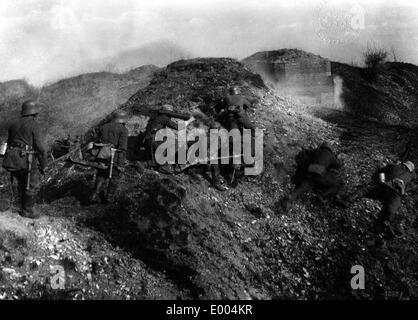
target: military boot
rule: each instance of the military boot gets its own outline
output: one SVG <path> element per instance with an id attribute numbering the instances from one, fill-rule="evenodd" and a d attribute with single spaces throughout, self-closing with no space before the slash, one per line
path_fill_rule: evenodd
<path id="1" fill-rule="evenodd" d="M 115 202 L 118 188 L 118 182 L 110 179 L 106 194 L 105 195 L 105 203 L 107 204 Z"/>
<path id="2" fill-rule="evenodd" d="M 22 216 L 27 218 L 34 219 L 38 219 L 40 216 L 40 214 L 38 210 L 37 211 L 35 207 L 36 201 L 36 196 L 30 195 L 25 195 L 23 201 L 22 212 Z"/>
<path id="3" fill-rule="evenodd" d="M 96 204 L 100 202 L 100 194 L 105 181 L 104 179 L 97 178 L 95 189 L 92 195 L 90 196 L 89 201 L 90 204 Z"/>
<path id="4" fill-rule="evenodd" d="M 220 175 L 219 168 L 217 165 L 213 165 L 212 168 L 212 181 L 213 187 L 222 192 L 228 190 L 228 188 L 226 187 L 221 179 Z"/>

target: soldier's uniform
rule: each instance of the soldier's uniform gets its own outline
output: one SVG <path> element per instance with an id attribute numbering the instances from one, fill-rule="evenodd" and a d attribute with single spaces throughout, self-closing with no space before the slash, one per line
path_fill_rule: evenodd
<path id="1" fill-rule="evenodd" d="M 98 134 L 98 142 L 109 146 L 118 150 L 115 154 L 114 161 L 114 165 L 111 179 L 109 179 L 110 172 L 110 165 L 109 160 L 105 160 L 108 169 L 98 169 L 96 176 L 96 184 L 94 192 L 90 199 L 91 204 L 99 201 L 100 194 L 103 188 L 108 184 L 107 190 L 105 192 L 105 199 L 107 202 L 111 201 L 117 191 L 120 181 L 123 176 L 126 159 L 126 155 L 128 144 L 128 139 L 129 133 L 125 125 L 127 118 L 127 114 L 121 110 L 114 113 L 114 119 L 100 128 Z"/>
<path id="2" fill-rule="evenodd" d="M 255 126 L 248 116 L 246 110 L 252 106 L 251 102 L 240 94 L 237 87 L 231 87 L 228 93 L 225 97 L 222 104 L 223 108 L 218 115 L 219 122 L 229 131 L 237 129 L 243 133 L 243 129 L 247 129 L 251 130 L 251 141 L 252 153 L 255 152 L 254 136 L 256 127 Z M 242 172 L 243 166 L 232 164 L 229 171 L 229 180 L 231 184 L 237 183 L 236 179 L 237 177 L 237 170 L 240 174 L 238 175 L 242 176 Z M 233 155 L 233 146 L 232 142 L 233 140 L 231 137 L 230 146 L 230 151 Z"/>
<path id="3" fill-rule="evenodd" d="M 401 198 L 404 196 L 407 189 L 417 177 L 414 164 L 409 161 L 402 164 L 390 164 L 378 170 L 373 177 L 374 182 L 372 186 L 368 188 L 364 194 L 365 197 L 376 200 L 381 201 L 383 205 L 375 225 L 376 231 L 383 231 L 383 229 L 385 222 L 390 222 L 390 219 L 394 216 L 401 206 Z M 384 179 L 379 179 L 382 173 L 384 175 Z"/>
<path id="4" fill-rule="evenodd" d="M 291 202 L 310 190 L 315 190 L 322 199 L 337 195 L 342 187 L 342 183 L 338 178 L 336 171 L 342 166 L 339 160 L 337 159 L 328 143 L 323 143 L 320 147 L 312 151 L 309 161 L 309 165 L 305 177 L 297 188 L 286 198 L 282 202 L 283 209 L 287 210 Z"/>
<path id="5" fill-rule="evenodd" d="M 150 154 L 152 161 L 152 165 L 155 166 L 157 165 L 155 161 L 155 152 L 159 146 L 164 142 L 162 141 L 155 141 L 156 134 L 159 130 L 169 128 L 178 131 L 178 126 L 176 122 L 172 121 L 170 117 L 163 113 L 158 113 L 151 117 L 148 121 L 145 131 L 144 139 L 143 144 L 147 153 Z M 173 107 L 170 105 L 164 105 L 162 108 L 163 111 L 173 111 Z M 168 170 L 168 168 L 166 169 L 166 166 L 159 166 L 160 170 Z"/>
<path id="6" fill-rule="evenodd" d="M 227 130 L 229 131 L 235 129 L 242 131 L 243 129 L 247 129 L 254 130 L 255 128 L 254 124 L 252 122 L 243 108 L 239 107 L 235 107 L 231 106 L 220 115 L 221 119 L 222 117 L 222 122 Z"/>
<path id="7" fill-rule="evenodd" d="M 224 126 L 227 130 L 238 129 L 240 130 L 245 129 L 255 129 L 255 127 L 249 118 L 245 110 L 249 108 L 253 105 L 248 99 L 239 94 L 239 91 L 237 87 L 233 87 L 229 89 L 229 93 L 225 97 L 222 104 L 222 110 L 219 114 L 220 121 Z"/>
<path id="8" fill-rule="evenodd" d="M 224 103 L 224 108 L 226 109 L 231 106 L 235 106 L 239 107 L 244 110 L 245 110 L 251 107 L 252 103 L 242 95 L 235 93 L 227 93 L 224 99 L 223 105 Z"/>
<path id="9" fill-rule="evenodd" d="M 22 117 L 8 129 L 8 148 L 3 163 L 3 167 L 11 173 L 13 179 L 18 180 L 18 191 L 21 204 L 22 215 L 29 218 L 39 218 L 39 213 L 34 208 L 37 196 L 41 186 L 41 173 L 43 176 L 47 163 L 47 149 L 44 137 L 41 131 L 41 127 L 37 121 L 36 116 L 39 111 L 39 105 L 30 99 L 22 105 Z M 29 179 L 29 188 L 27 188 L 27 183 L 29 171 L 28 168 L 28 152 L 36 152 L 33 157 L 32 166 Z"/>

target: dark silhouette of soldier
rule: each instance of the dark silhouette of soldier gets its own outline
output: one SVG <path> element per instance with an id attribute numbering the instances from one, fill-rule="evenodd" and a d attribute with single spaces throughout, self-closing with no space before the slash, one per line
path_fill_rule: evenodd
<path id="1" fill-rule="evenodd" d="M 155 152 L 159 146 L 164 142 L 162 141 L 156 141 L 155 138 L 157 132 L 162 129 L 169 128 L 177 131 L 178 127 L 177 123 L 171 120 L 169 116 L 163 113 L 158 113 L 151 117 L 148 121 L 144 136 L 143 144 L 147 153 L 150 154 L 152 161 L 152 166 L 157 166 L 155 159 Z M 165 173 L 172 173 L 168 165 L 161 165 L 157 167 L 161 171 Z M 161 107 L 161 110 L 164 111 L 173 112 L 174 109 L 173 106 L 166 104 Z"/>
<path id="2" fill-rule="evenodd" d="M 281 202 L 282 210 L 287 211 L 291 203 L 307 192 L 311 190 L 316 192 L 321 202 L 325 202 L 326 199 L 336 196 L 342 188 L 343 184 L 339 179 L 337 174 L 342 165 L 333 152 L 332 148 L 328 142 L 323 142 L 319 148 L 312 150 L 308 160 L 309 163 L 307 169 L 304 173 L 302 180 L 294 191 L 289 196 L 284 198 Z"/>
<path id="3" fill-rule="evenodd" d="M 40 125 L 37 120 L 37 116 L 40 111 L 40 105 L 31 99 L 23 103 L 21 113 L 21 117 L 16 123 L 12 124 L 8 131 L 8 146 L 3 163 L 3 167 L 11 173 L 12 179 L 18 180 L 18 189 L 21 207 L 21 215 L 33 219 L 39 218 L 40 214 L 35 208 L 36 198 L 41 186 L 41 175 L 45 175 L 45 169 L 47 165 L 47 149 Z"/>
<path id="4" fill-rule="evenodd" d="M 390 164 L 377 170 L 372 177 L 372 184 L 358 191 L 350 197 L 350 202 L 355 200 L 360 197 L 365 197 L 382 202 L 383 206 L 375 223 L 374 228 L 377 233 L 380 233 L 385 231 L 391 231 L 390 221 L 399 209 L 401 206 L 401 200 L 417 177 L 414 164 L 410 161 L 398 164 Z"/>
<path id="5" fill-rule="evenodd" d="M 128 141 L 128 137 L 129 133 L 125 125 L 128 117 L 126 112 L 118 110 L 113 115 L 112 121 L 102 126 L 99 131 L 98 136 L 98 142 L 104 145 L 98 155 L 98 161 L 102 161 L 106 164 L 107 168 L 97 170 L 95 190 L 90 198 L 90 203 L 96 203 L 99 201 L 99 197 L 104 187 L 108 184 L 107 188 L 105 191 L 105 201 L 108 202 L 112 201 L 116 193 L 125 169 L 126 156 Z M 110 178 L 111 157 L 109 149 L 114 149 L 118 150 L 114 154 L 112 171 L 112 175 Z M 106 155 L 100 157 L 100 155 L 106 153 Z"/>

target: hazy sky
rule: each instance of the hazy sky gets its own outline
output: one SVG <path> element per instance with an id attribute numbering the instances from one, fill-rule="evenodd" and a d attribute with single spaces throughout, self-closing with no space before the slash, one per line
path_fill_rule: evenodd
<path id="1" fill-rule="evenodd" d="M 336 60 L 348 62 L 360 60 L 362 50 L 368 46 L 394 48 L 399 60 L 418 64 L 418 1 L 388 1 L 382 0 L 366 1 L 342 1 L 320 0 L 313 1 L 281 0 L 211 0 L 194 1 L 188 0 L 0 0 L 0 81 L 24 78 L 37 85 L 88 70 L 89 62 L 109 57 L 154 41 L 169 40 L 176 43 L 195 56 L 227 56 L 242 58 L 261 50 L 285 48 L 300 48 Z"/>

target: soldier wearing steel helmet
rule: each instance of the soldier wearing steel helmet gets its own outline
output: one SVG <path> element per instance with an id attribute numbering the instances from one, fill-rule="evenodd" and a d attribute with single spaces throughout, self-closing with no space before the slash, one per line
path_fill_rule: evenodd
<path id="1" fill-rule="evenodd" d="M 16 123 L 12 124 L 8 131 L 8 148 L 3 163 L 3 167 L 11 173 L 12 179 L 16 179 L 18 182 L 19 197 L 21 201 L 21 215 L 33 219 L 39 218 L 40 214 L 35 208 L 36 199 L 41 186 L 41 175 L 43 175 L 47 164 L 47 147 L 45 143 L 45 138 L 42 133 L 40 124 L 37 120 L 37 116 L 41 109 L 41 105 L 33 100 L 29 100 L 22 103 L 21 117 Z"/>
<path id="2" fill-rule="evenodd" d="M 228 107 L 235 106 L 245 110 L 251 107 L 252 106 L 252 102 L 248 99 L 241 95 L 240 92 L 239 88 L 237 86 L 233 86 L 228 89 L 228 93 L 226 95 L 224 99 L 224 105 L 225 109 L 228 109 Z"/>
<path id="3" fill-rule="evenodd" d="M 383 205 L 374 226 L 375 232 L 378 233 L 389 231 L 389 232 L 393 231 L 390 225 L 391 220 L 401 206 L 402 202 L 402 198 L 410 188 L 415 181 L 417 177 L 414 163 L 411 161 L 406 161 L 402 163 L 389 164 L 377 170 L 372 177 L 372 184 L 366 187 L 366 191 L 360 191 L 355 194 L 359 196 L 351 196 L 349 201 L 353 201 L 360 197 L 364 197 L 380 201 Z"/>
<path id="4" fill-rule="evenodd" d="M 311 151 L 309 155 L 308 167 L 301 182 L 292 193 L 281 201 L 282 208 L 286 211 L 288 210 L 290 204 L 306 192 L 313 190 L 318 194 L 319 199 L 323 202 L 327 199 L 337 195 L 341 191 L 343 184 L 338 178 L 337 174 L 342 165 L 334 153 L 331 145 L 327 142 L 323 142 L 319 147 Z"/>
<path id="5" fill-rule="evenodd" d="M 224 125 L 227 130 L 240 129 L 238 130 L 247 129 L 255 129 L 254 125 L 247 115 L 246 110 L 252 106 L 251 102 L 239 93 L 238 87 L 234 86 L 228 90 L 228 94 L 224 97 L 223 108 L 219 114 L 219 118 L 220 122 Z"/>
<path id="6" fill-rule="evenodd" d="M 166 104 L 160 108 L 161 112 L 158 112 L 151 116 L 148 121 L 147 126 L 145 130 L 143 144 L 147 152 L 152 160 L 152 165 L 157 166 L 155 159 L 155 152 L 159 145 L 163 142 L 155 141 L 156 134 L 159 130 L 168 128 L 174 130 L 178 131 L 178 126 L 176 122 L 172 121 L 170 117 L 163 112 L 173 112 L 174 108 L 172 105 Z M 159 170 L 165 173 L 171 173 L 170 167 L 166 165 L 158 166 Z"/>
<path id="7" fill-rule="evenodd" d="M 128 119 L 128 115 L 125 111 L 119 110 L 113 113 L 112 120 L 100 128 L 98 134 L 98 143 L 104 144 L 107 147 L 117 149 L 114 158 L 114 167 L 112 167 L 112 175 L 110 179 L 109 174 L 110 166 L 107 162 L 108 168 L 106 169 L 98 169 L 96 180 L 95 190 L 90 198 L 90 203 L 96 203 L 100 200 L 99 198 L 101 193 L 107 184 L 107 189 L 105 189 L 105 196 L 104 198 L 106 202 L 112 201 L 117 191 L 121 179 L 125 170 L 126 155 L 128 144 L 128 139 L 129 133 L 125 125 Z M 104 161 L 109 162 L 109 159 L 104 159 Z"/>

